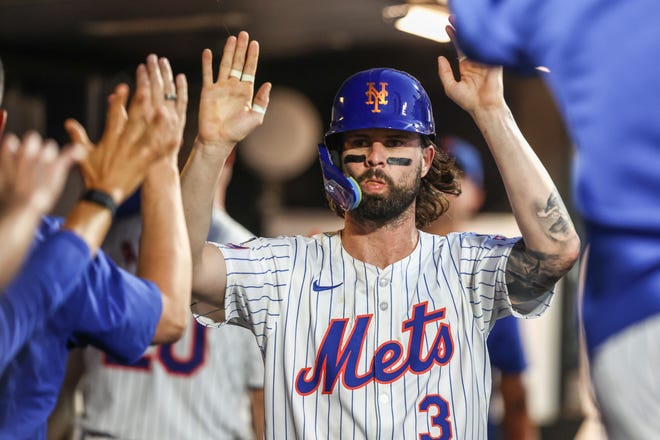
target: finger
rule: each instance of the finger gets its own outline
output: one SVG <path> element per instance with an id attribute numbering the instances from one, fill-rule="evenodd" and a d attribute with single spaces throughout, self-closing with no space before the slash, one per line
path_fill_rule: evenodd
<path id="1" fill-rule="evenodd" d="M 50 204 L 54 203 L 58 194 L 62 191 L 68 173 L 72 165 L 86 154 L 85 149 L 82 145 L 74 144 L 74 146 L 66 147 L 60 152 L 56 143 L 52 142 L 48 142 L 44 149 L 44 156 L 48 151 L 52 151 L 55 156 L 53 161 L 51 161 L 47 164 L 48 168 L 45 170 L 49 175 L 49 182 L 51 191 L 54 191 Z"/>
<path id="2" fill-rule="evenodd" d="M 30 129 L 23 137 L 18 149 L 16 153 L 19 160 L 24 159 L 31 159 L 35 157 L 39 152 L 42 141 L 42 137 L 36 132 Z"/>
<path id="3" fill-rule="evenodd" d="M 121 107 L 125 107 L 127 102 L 130 89 L 128 85 L 124 83 L 119 83 L 115 88 L 114 93 L 110 97 L 111 100 L 116 100 Z"/>
<path id="4" fill-rule="evenodd" d="M 128 109 L 129 121 L 134 118 L 136 114 L 142 116 L 145 106 L 151 101 L 151 82 L 148 70 L 146 64 L 140 64 L 136 71 L 136 90 Z"/>
<path id="5" fill-rule="evenodd" d="M 258 90 L 255 96 L 252 107 L 252 112 L 260 114 L 262 119 L 261 120 L 262 122 L 267 109 L 269 103 L 270 93 L 272 88 L 272 84 L 267 82 L 262 85 Z"/>
<path id="6" fill-rule="evenodd" d="M 163 89 L 165 100 L 171 103 L 175 104 L 177 100 L 176 98 L 176 89 L 172 69 L 169 60 L 166 58 L 161 58 L 158 60 L 161 75 L 163 83 Z"/>
<path id="7" fill-rule="evenodd" d="M 241 81 L 254 82 L 256 74 L 258 64 L 259 52 L 259 44 L 255 39 L 249 43 L 247 51 L 247 55 L 243 69 L 242 74 Z"/>
<path id="8" fill-rule="evenodd" d="M 6 110 L 2 109 L 0 109 L 0 138 L 4 132 L 4 130 L 7 118 L 7 114 Z"/>
<path id="9" fill-rule="evenodd" d="M 11 133 L 7 133 L 2 140 L 0 155 L 0 164 L 5 173 L 10 174 L 5 177 L 14 176 L 15 168 L 15 154 L 18 149 L 20 142 L 17 136 Z"/>
<path id="10" fill-rule="evenodd" d="M 150 54 L 147 58 L 147 68 L 151 89 L 151 102 L 153 106 L 157 107 L 163 104 L 165 100 L 164 97 L 164 80 L 161 74 L 158 57 L 154 54 Z"/>
<path id="11" fill-rule="evenodd" d="M 232 66 L 233 59 L 235 50 L 236 50 L 237 38 L 234 36 L 230 36 L 227 40 L 223 51 L 223 55 L 220 62 L 217 80 L 219 81 L 228 79 Z"/>
<path id="12" fill-rule="evenodd" d="M 140 64 L 137 69 L 136 74 L 136 91 L 131 101 L 128 111 L 128 120 L 121 136 L 122 144 L 130 145 L 131 141 L 140 137 L 145 128 L 147 121 L 151 119 L 153 113 L 151 103 L 151 92 L 150 81 L 146 65 Z"/>
<path id="13" fill-rule="evenodd" d="M 231 71 L 229 76 L 235 76 L 238 74 L 238 79 L 240 80 L 242 75 L 245 63 L 247 50 L 249 45 L 249 35 L 246 31 L 241 31 L 237 38 L 236 48 L 234 52 Z"/>
<path id="14" fill-rule="evenodd" d="M 43 163 L 49 163 L 55 161 L 58 157 L 59 151 L 59 147 L 57 143 L 51 139 L 47 139 L 41 146 L 41 150 L 39 153 L 39 160 Z"/>
<path id="15" fill-rule="evenodd" d="M 88 152 L 84 145 L 73 143 L 75 144 L 70 144 L 64 147 L 58 157 L 58 161 L 68 168 L 74 163 L 82 160 L 87 156 Z"/>
<path id="16" fill-rule="evenodd" d="M 70 118 L 65 121 L 64 125 L 67 132 L 72 142 L 83 145 L 90 149 L 92 144 L 89 139 L 85 129 L 77 120 Z"/>
<path id="17" fill-rule="evenodd" d="M 462 61 L 467 58 L 461 49 L 458 43 L 458 40 L 456 36 L 455 28 L 452 26 L 448 25 L 445 29 L 453 45 L 457 55 L 458 61 Z"/>
<path id="18" fill-rule="evenodd" d="M 182 124 L 185 124 L 186 113 L 187 109 L 188 99 L 188 88 L 186 76 L 183 74 L 178 74 L 176 78 L 176 90 L 177 98 L 176 109 Z"/>
<path id="19" fill-rule="evenodd" d="M 438 56 L 438 74 L 444 87 L 445 91 L 450 87 L 455 86 L 456 82 L 454 75 L 448 60 L 443 56 Z"/>
<path id="20" fill-rule="evenodd" d="M 104 139 L 113 143 L 119 137 L 125 126 L 127 119 L 127 115 L 125 107 L 128 98 L 129 90 L 128 85 L 122 83 L 117 86 L 114 93 L 109 98 L 109 105 L 106 117 L 106 121 L 103 136 Z"/>
<path id="21" fill-rule="evenodd" d="M 207 87 L 213 83 L 213 55 L 211 50 L 207 48 L 203 50 L 202 55 L 202 87 Z"/>
<path id="22" fill-rule="evenodd" d="M 16 175 L 24 175 L 29 170 L 33 170 L 35 166 L 38 166 L 38 156 L 40 152 L 42 143 L 41 136 L 31 129 L 22 138 L 15 153 Z"/>

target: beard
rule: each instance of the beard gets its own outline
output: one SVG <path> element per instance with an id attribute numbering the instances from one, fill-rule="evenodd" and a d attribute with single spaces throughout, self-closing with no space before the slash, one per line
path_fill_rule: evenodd
<path id="1" fill-rule="evenodd" d="M 385 196 L 381 195 L 363 194 L 361 202 L 351 213 L 354 217 L 364 220 L 381 224 L 386 223 L 400 216 L 415 201 L 420 189 L 421 181 L 421 167 L 417 166 L 415 170 L 415 177 L 412 182 L 405 182 L 400 185 L 396 185 L 389 176 L 378 169 L 372 169 L 367 171 L 356 179 L 360 183 L 367 179 L 375 177 L 386 182 L 389 189 L 389 194 Z"/>

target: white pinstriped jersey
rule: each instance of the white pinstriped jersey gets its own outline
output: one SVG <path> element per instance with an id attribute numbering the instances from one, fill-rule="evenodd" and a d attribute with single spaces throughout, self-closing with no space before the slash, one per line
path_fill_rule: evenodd
<path id="1" fill-rule="evenodd" d="M 497 317 L 511 314 L 538 315 L 548 307 L 553 292 L 548 292 L 532 304 L 523 304 L 514 312 L 508 299 L 505 278 L 506 261 L 516 239 L 470 234 L 450 234 L 447 238 L 421 232 L 418 246 L 409 256 L 383 269 L 356 260 L 343 250 L 340 233 L 319 234 L 313 237 L 286 237 L 252 240 L 241 247 L 220 245 L 227 267 L 226 315 L 228 320 L 251 326 L 265 355 L 266 436 L 270 439 L 485 439 L 491 378 L 485 338 Z"/>
<path id="2" fill-rule="evenodd" d="M 263 360 L 253 334 L 247 329 L 228 325 L 218 329 L 209 329 L 195 322 L 191 315 L 191 323 L 177 343 L 150 347 L 140 360 L 132 366 L 118 365 L 100 351 L 90 348 L 85 351 L 85 374 L 82 384 L 85 409 L 80 425 L 83 431 L 102 434 L 98 438 L 108 437 L 131 440 L 154 439 L 164 440 L 233 439 L 253 439 L 250 409 L 249 390 L 263 388 Z M 104 249 L 118 264 L 134 272 L 140 231 L 140 219 L 137 215 L 116 222 L 104 245 Z M 232 233 L 226 238 L 241 240 L 252 235 L 241 227 L 228 229 Z M 225 229 L 231 225 L 225 217 Z"/>

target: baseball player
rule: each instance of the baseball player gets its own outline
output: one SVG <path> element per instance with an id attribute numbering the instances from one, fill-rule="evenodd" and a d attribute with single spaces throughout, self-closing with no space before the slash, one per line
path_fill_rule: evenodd
<path id="1" fill-rule="evenodd" d="M 609 437 L 616 439 L 660 439 L 660 382 L 652 366 L 660 364 L 660 350 L 655 337 L 660 333 L 660 179 L 660 126 L 657 120 L 660 89 L 651 86 L 660 76 L 660 61 L 653 55 L 660 52 L 660 3 L 650 0 L 627 2 L 551 0 L 540 3 L 535 1 L 460 0 L 452 3 L 461 44 L 470 59 L 502 64 L 529 71 L 535 66 L 546 66 L 551 72 L 544 76 L 572 135 L 577 151 L 573 174 L 576 203 L 585 221 L 585 230 L 591 253 L 587 264 L 583 316 L 595 390 Z"/>
<path id="2" fill-rule="evenodd" d="M 137 70 L 137 89 L 127 113 L 125 106 L 129 89 L 121 84 L 111 97 L 105 132 L 98 146 L 86 145 L 91 152 L 80 166 L 88 189 L 66 220 L 46 217 L 41 222 L 26 264 L 2 294 L 2 337 L 10 340 L 2 348 L 0 371 L 0 439 L 46 439 L 46 418 L 54 405 L 64 373 L 68 351 L 72 347 L 92 344 L 125 361 L 137 359 L 151 342 L 168 342 L 180 337 L 186 322 L 185 309 L 190 297 L 190 259 L 181 203 L 176 158 L 181 139 L 187 99 L 185 77 L 178 77 L 175 85 L 168 62 L 153 55 Z M 145 230 L 140 258 L 141 279 L 121 270 L 98 248 L 110 225 L 115 207 L 140 184 L 144 180 Z M 89 142 L 82 127 L 70 120 L 66 125 L 77 142 L 83 144 Z M 178 98 L 168 100 L 176 91 Z M 164 235 L 171 238 L 166 241 L 160 239 Z"/>
<path id="3" fill-rule="evenodd" d="M 550 305 L 553 284 L 576 262 L 580 242 L 550 178 L 514 124 L 502 96 L 501 70 L 482 67 L 461 70 L 461 82 L 456 82 L 450 69 L 440 69 L 440 75 L 448 95 L 472 115 L 486 138 L 500 168 L 523 237 L 510 239 L 466 233 L 442 237 L 419 231 L 446 208 L 445 193 L 458 193 L 452 161 L 434 147 L 434 124 L 429 97 L 416 79 L 401 71 L 381 68 L 360 72 L 346 80 L 337 93 L 325 146 L 320 147 L 325 187 L 333 207 L 345 217 L 344 229 L 308 237 L 259 238 L 239 246 L 206 243 L 202 231 L 207 229 L 214 185 L 225 159 L 236 143 L 262 122 L 270 90 L 268 82 L 253 93 L 259 46 L 244 32 L 227 40 L 216 80 L 213 76 L 211 52 L 203 52 L 203 84 L 201 113 L 211 112 L 218 116 L 206 126 L 200 123 L 199 134 L 183 174 L 184 205 L 193 254 L 193 289 L 199 297 L 223 309 L 228 322 L 251 327 L 265 355 L 266 438 L 354 438 L 485 439 L 491 380 L 485 339 L 498 316 L 538 316 Z"/>
<path id="4" fill-rule="evenodd" d="M 81 386 L 84 399 L 84 412 L 78 420 L 82 439 L 164 439 L 263 439 L 263 360 L 256 344 L 254 336 L 249 330 L 236 326 L 224 326 L 217 330 L 200 325 L 190 316 L 191 322 L 180 340 L 175 343 L 150 347 L 138 361 L 129 365 L 118 362 L 99 350 L 91 347 L 85 350 L 84 374 Z M 135 273 L 141 228 L 138 203 L 133 210 L 127 209 L 118 216 L 103 245 L 104 252 L 126 270 Z M 239 243 L 252 238 L 252 234 L 228 215 L 223 204 L 214 208 L 214 218 L 209 239 L 214 241 Z M 225 169 L 217 198 L 223 200 L 231 169 Z"/>

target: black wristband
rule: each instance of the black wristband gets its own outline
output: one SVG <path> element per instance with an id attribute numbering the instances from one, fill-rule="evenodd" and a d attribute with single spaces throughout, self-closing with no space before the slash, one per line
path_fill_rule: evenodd
<path id="1" fill-rule="evenodd" d="M 109 210 L 113 217 L 117 209 L 117 205 L 111 195 L 105 192 L 99 190 L 89 189 L 82 195 L 81 200 L 83 200 L 91 202 L 101 206 Z"/>

